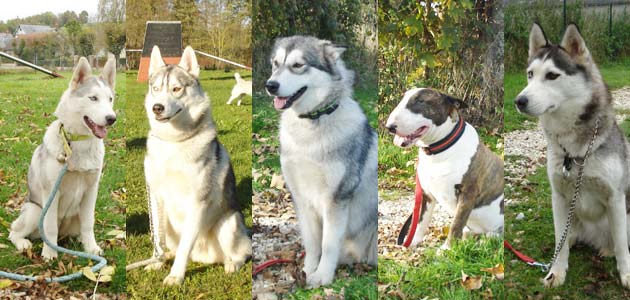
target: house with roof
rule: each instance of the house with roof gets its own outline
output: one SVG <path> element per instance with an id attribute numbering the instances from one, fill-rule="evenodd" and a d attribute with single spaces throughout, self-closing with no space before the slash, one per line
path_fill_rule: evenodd
<path id="1" fill-rule="evenodd" d="M 21 35 L 39 34 L 44 33 L 54 32 L 56 30 L 55 29 L 49 26 L 43 25 L 36 25 L 20 24 L 16 30 L 14 34 L 16 38 Z"/>

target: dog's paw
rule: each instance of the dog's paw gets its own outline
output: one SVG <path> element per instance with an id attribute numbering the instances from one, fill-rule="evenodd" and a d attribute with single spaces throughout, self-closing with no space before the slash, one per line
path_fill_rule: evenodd
<path id="1" fill-rule="evenodd" d="M 172 286 L 173 285 L 179 285 L 184 282 L 184 277 L 182 276 L 169 275 L 163 280 L 163 284 L 166 285 Z"/>
<path id="2" fill-rule="evenodd" d="M 624 274 L 620 274 L 620 278 L 621 280 L 622 286 L 628 289 L 630 289 L 630 273 L 626 273 Z"/>
<path id="3" fill-rule="evenodd" d="M 14 243 L 18 251 L 22 252 L 24 251 L 32 248 L 32 243 L 30 240 L 26 239 L 21 239 L 14 241 Z"/>
<path id="4" fill-rule="evenodd" d="M 58 256 L 58 255 L 57 251 L 53 249 L 46 245 L 44 245 L 42 252 L 42 256 L 46 262 L 57 258 Z"/>
<path id="5" fill-rule="evenodd" d="M 566 271 L 559 270 L 552 268 L 548 275 L 543 278 L 542 281 L 545 287 L 548 288 L 552 288 L 560 286 L 564 283 L 566 275 Z"/>
<path id="6" fill-rule="evenodd" d="M 162 262 L 157 262 L 149 264 L 143 268 L 146 270 L 151 271 L 159 270 L 163 267 L 164 263 Z"/>
<path id="7" fill-rule="evenodd" d="M 303 269 L 302 269 L 307 276 L 314 273 L 318 267 L 319 261 L 315 259 L 305 259 Z"/>
<path id="8" fill-rule="evenodd" d="M 101 255 L 103 254 L 103 250 L 97 245 L 96 244 L 92 245 L 86 246 L 84 248 L 85 252 L 89 253 L 93 255 Z"/>
<path id="9" fill-rule="evenodd" d="M 306 281 L 308 288 L 315 288 L 326 285 L 332 283 L 334 276 L 334 272 L 330 274 L 324 274 L 321 272 L 315 272 L 314 274 L 308 275 Z"/>
<path id="10" fill-rule="evenodd" d="M 224 269 L 226 274 L 233 273 L 239 270 L 240 268 L 243 264 L 243 262 L 237 262 L 231 261 L 229 262 L 225 262 L 224 265 Z"/>

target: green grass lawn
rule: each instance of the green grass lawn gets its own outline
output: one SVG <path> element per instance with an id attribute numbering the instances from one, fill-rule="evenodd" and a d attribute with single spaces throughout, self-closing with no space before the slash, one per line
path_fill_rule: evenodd
<path id="1" fill-rule="evenodd" d="M 254 132 L 253 149 L 254 155 L 253 167 L 256 172 L 260 172 L 261 176 L 253 183 L 254 192 L 262 192 L 268 188 L 273 173 L 281 173 L 280 169 L 278 131 L 279 121 L 279 114 L 273 107 L 271 98 L 266 96 L 255 96 L 253 101 L 254 111 L 252 127 Z M 325 288 L 331 288 L 337 293 L 344 289 L 345 299 L 377 299 L 376 280 L 376 270 L 369 271 L 366 276 L 355 276 L 350 269 L 348 279 L 337 279 L 328 287 L 309 290 L 298 288 L 289 295 L 284 295 L 290 299 L 309 299 L 313 296 L 323 294 Z M 376 127 L 377 117 L 376 102 L 375 98 L 376 92 L 373 88 L 360 88 L 355 90 L 355 97 L 367 115 L 371 126 Z M 347 269 L 343 267 L 337 270 L 337 274 L 343 270 Z"/>
<path id="2" fill-rule="evenodd" d="M 125 185 L 128 191 L 127 228 L 128 232 L 127 241 L 128 246 L 127 259 L 130 263 L 148 258 L 152 253 L 153 248 L 150 239 L 143 162 L 149 125 L 143 104 L 148 84 L 136 82 L 137 73 L 130 71 L 127 75 L 127 84 L 130 100 L 127 106 L 127 117 L 125 129 L 127 151 Z M 230 154 L 237 181 L 237 197 L 244 210 L 246 225 L 251 228 L 251 167 L 252 163 L 251 144 L 251 107 L 249 98 L 243 100 L 243 105 L 239 107 L 234 104 L 230 106 L 225 104 L 235 83 L 233 74 L 220 71 L 201 71 L 200 81 L 212 104 L 213 117 L 218 129 L 219 138 Z M 251 262 L 247 264 L 234 274 L 225 275 L 223 266 L 218 264 L 209 266 L 195 263 L 189 263 L 184 283 L 180 286 L 174 287 L 163 286 L 162 281 L 168 274 L 172 263 L 168 263 L 162 270 L 149 272 L 139 269 L 129 271 L 127 278 L 127 292 L 130 299 L 246 299 L 251 297 Z M 237 70 L 245 78 L 251 77 L 251 71 Z"/>
<path id="3" fill-rule="evenodd" d="M 540 299 L 629 299 L 630 292 L 621 287 L 615 258 L 602 258 L 597 255 L 597 251 L 588 246 L 576 245 L 570 251 L 569 267 L 564 285 L 554 289 L 545 289 L 540 281 L 546 274 L 541 272 L 539 268 L 532 268 L 517 260 L 513 254 L 508 253 L 506 259 L 506 288 L 511 291 L 506 299 L 522 299 L 528 294 Z M 546 263 L 552 257 L 555 245 L 550 187 L 545 167 L 541 167 L 533 174 L 527 177 L 528 184 L 515 186 L 511 189 L 506 189 L 506 199 L 519 199 L 507 206 L 505 218 L 506 223 L 505 235 L 515 248 L 538 260 Z M 534 118 L 524 117 L 514 109 L 513 100 L 518 93 L 526 85 L 525 74 L 505 73 L 505 131 L 532 128 L 538 121 Z M 630 85 L 630 65 L 628 61 L 613 65 L 602 66 L 600 70 L 611 90 Z M 630 122 L 626 120 L 620 125 L 628 137 L 630 133 Z M 523 213 L 526 219 L 519 221 L 514 219 L 519 213 Z M 529 126 L 522 126 L 524 119 L 532 120 Z M 519 158 L 507 156 L 506 164 Z"/>
<path id="4" fill-rule="evenodd" d="M 49 263 L 43 263 L 40 257 L 42 245 L 41 240 L 34 241 L 33 257 L 31 260 L 24 254 L 19 254 L 8 239 L 10 223 L 17 217 L 23 200 L 27 193 L 27 174 L 32 154 L 35 149 L 42 141 L 45 129 L 55 118 L 52 114 L 57 106 L 60 96 L 67 87 L 72 74 L 68 72 L 63 73 L 64 79 L 54 79 L 41 73 L 20 71 L 16 72 L 4 71 L 0 76 L 0 240 L 0 269 L 6 271 L 18 271 L 23 274 L 42 274 L 47 270 L 58 271 L 61 263 L 67 268 L 71 262 L 74 267 L 69 269 L 76 271 L 87 264 L 87 260 L 63 255 Z M 96 221 L 95 230 L 97 242 L 105 250 L 104 257 L 108 260 L 108 264 L 116 266 L 116 272 L 112 282 L 99 285 L 98 293 L 116 294 L 125 292 L 125 269 L 126 261 L 124 240 L 118 240 L 106 234 L 114 229 L 125 230 L 125 226 L 124 159 L 126 152 L 124 145 L 123 121 L 125 117 L 124 108 L 126 104 L 125 74 L 117 74 L 115 109 L 119 121 L 109 132 L 105 141 L 106 147 L 105 164 L 100 184 L 96 208 Z M 73 291 L 91 291 L 95 285 L 85 277 L 65 284 Z M 60 245 L 71 249 L 83 250 L 77 239 L 60 241 Z"/>

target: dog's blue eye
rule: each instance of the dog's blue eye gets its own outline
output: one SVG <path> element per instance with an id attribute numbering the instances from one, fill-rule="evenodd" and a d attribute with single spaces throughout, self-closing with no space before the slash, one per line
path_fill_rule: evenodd
<path id="1" fill-rule="evenodd" d="M 88 98 L 92 101 L 96 101 L 99 99 L 95 96 L 91 96 Z"/>
<path id="2" fill-rule="evenodd" d="M 549 73 L 546 73 L 545 78 L 549 80 L 554 80 L 560 76 L 560 74 L 555 73 L 551 72 L 547 72 Z"/>
<path id="3" fill-rule="evenodd" d="M 528 71 L 527 74 L 527 78 L 530 79 L 533 77 L 533 72 L 532 71 Z"/>

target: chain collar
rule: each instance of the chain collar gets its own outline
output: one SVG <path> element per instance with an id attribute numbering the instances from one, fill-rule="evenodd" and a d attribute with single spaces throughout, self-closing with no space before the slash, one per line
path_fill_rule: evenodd
<path id="1" fill-rule="evenodd" d="M 579 198 L 582 182 L 583 182 L 584 168 L 588 159 L 592 153 L 593 146 L 598 134 L 600 118 L 596 119 L 594 132 L 581 163 L 577 163 L 573 157 L 573 161 L 579 166 L 573 197 L 570 203 L 570 207 L 566 223 L 560 240 L 555 249 L 554 254 L 550 262 L 546 265 L 541 266 L 543 272 L 547 272 L 555 263 L 558 255 L 565 243 L 570 231 L 578 198 Z M 565 172 L 566 165 L 562 167 Z M 565 164 L 567 160 L 565 156 Z"/>
<path id="2" fill-rule="evenodd" d="M 316 120 L 317 119 L 323 115 L 333 113 L 339 106 L 339 102 L 335 101 L 317 110 L 305 114 L 301 114 L 297 116 L 300 118 L 307 118 L 312 120 Z"/>

